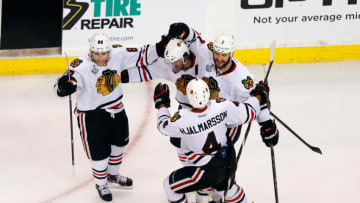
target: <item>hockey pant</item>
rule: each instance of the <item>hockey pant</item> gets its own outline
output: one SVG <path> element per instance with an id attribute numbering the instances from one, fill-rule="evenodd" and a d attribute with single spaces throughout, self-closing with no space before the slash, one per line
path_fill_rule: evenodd
<path id="1" fill-rule="evenodd" d="M 85 152 L 87 156 L 91 161 L 93 175 L 96 184 L 101 185 L 107 183 L 107 177 L 108 173 L 111 175 L 118 175 L 121 162 L 122 164 L 122 159 L 124 148 L 129 142 L 128 120 L 124 110 L 113 115 L 103 110 L 96 110 L 94 111 L 81 112 L 77 111 L 77 119 L 81 137 Z"/>
<path id="2" fill-rule="evenodd" d="M 228 185 L 228 181 L 231 174 L 234 168 L 233 166 L 235 155 L 233 150 L 226 149 L 227 153 L 229 156 L 225 159 L 218 158 L 217 156 L 210 160 L 210 162 L 204 166 L 199 167 L 195 166 L 186 166 L 177 170 L 173 171 L 164 181 L 164 186 L 165 192 L 169 200 L 175 202 L 183 198 L 183 194 L 190 192 L 208 188 L 212 188 L 218 191 L 225 191 Z"/>

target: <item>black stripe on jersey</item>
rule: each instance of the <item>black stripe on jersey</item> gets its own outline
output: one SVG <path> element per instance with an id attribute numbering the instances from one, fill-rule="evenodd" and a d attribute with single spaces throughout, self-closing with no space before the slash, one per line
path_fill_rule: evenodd
<path id="1" fill-rule="evenodd" d="M 145 49 L 145 54 L 144 59 L 145 61 L 144 68 L 148 75 L 150 80 L 152 80 L 152 77 L 148 69 L 145 65 L 145 64 L 149 64 L 148 61 L 148 56 L 147 58 L 148 53 L 148 49 L 150 45 L 147 45 Z"/>
<path id="2" fill-rule="evenodd" d="M 136 65 L 138 69 L 139 74 L 140 82 L 143 82 L 143 80 L 141 76 L 141 69 L 140 71 L 141 67 L 139 65 L 141 57 L 142 50 L 141 52 L 142 48 L 141 47 L 139 54 L 138 61 L 137 59 Z"/>
<path id="3" fill-rule="evenodd" d="M 149 77 L 149 80 L 152 80 L 152 77 L 147 67 L 147 66 L 144 65 L 143 68 L 144 68 L 146 72 Z"/>
<path id="4" fill-rule="evenodd" d="M 148 59 L 147 55 L 148 57 L 148 49 L 150 45 L 147 45 L 146 48 L 145 54 L 145 58 L 146 64 L 149 64 Z"/>
<path id="5" fill-rule="evenodd" d="M 198 75 L 198 64 L 196 64 L 195 69 L 195 75 Z"/>
<path id="6" fill-rule="evenodd" d="M 267 109 L 269 107 L 267 105 L 263 105 L 265 106 L 261 107 L 261 110 Z"/>
<path id="7" fill-rule="evenodd" d="M 167 115 L 161 115 L 158 119 L 158 120 L 163 117 L 171 118 Z"/>
<path id="8" fill-rule="evenodd" d="M 117 102 L 118 101 L 122 99 L 123 95 L 121 95 L 121 96 L 114 100 L 101 105 L 96 108 L 96 110 L 103 108 L 102 107 L 110 105 Z"/>
<path id="9" fill-rule="evenodd" d="M 187 106 L 191 108 L 193 107 L 189 104 L 180 102 L 176 99 L 176 100 L 180 105 L 179 104 L 179 109 L 183 108 L 180 106 L 181 105 Z"/>
<path id="10" fill-rule="evenodd" d="M 199 155 L 199 157 L 195 160 L 192 162 L 195 164 L 199 162 L 204 156 Z"/>
<path id="11" fill-rule="evenodd" d="M 248 105 L 246 102 L 245 104 L 247 115 L 247 117 L 244 123 L 247 123 L 249 119 L 249 112 Z"/>
<path id="12" fill-rule="evenodd" d="M 186 152 L 185 155 L 188 156 L 194 153 L 193 151 L 188 151 L 190 152 Z"/>

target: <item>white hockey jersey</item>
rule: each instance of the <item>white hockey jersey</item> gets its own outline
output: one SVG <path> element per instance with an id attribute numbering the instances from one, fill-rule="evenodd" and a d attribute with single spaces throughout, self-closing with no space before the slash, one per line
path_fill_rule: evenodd
<path id="1" fill-rule="evenodd" d="M 205 76 L 209 77 L 210 76 L 214 77 L 217 81 L 220 89 L 219 97 L 223 97 L 228 99 L 232 101 L 243 102 L 247 100 L 250 96 L 250 92 L 255 88 L 255 76 L 249 72 L 247 68 L 234 57 L 232 57 L 233 64 L 231 68 L 226 72 L 222 72 L 215 67 L 215 63 L 213 57 L 213 43 L 203 40 L 200 34 L 196 30 L 189 28 L 190 32 L 186 39 L 183 40 L 188 44 L 190 50 L 194 53 L 201 56 L 201 58 L 206 62 L 202 62 L 207 65 L 202 68 L 206 71 L 203 71 Z M 257 122 L 263 122 L 271 118 L 270 113 L 266 106 L 262 106 L 261 111 L 258 117 Z"/>
<path id="2" fill-rule="evenodd" d="M 140 82 L 149 80 L 145 65 L 152 62 L 157 59 L 156 52 L 152 51 L 148 52 L 148 49 L 155 49 L 155 46 L 145 46 L 139 49 L 137 48 L 127 48 L 116 45 L 113 45 L 110 52 L 110 59 L 106 66 L 99 66 L 91 60 L 89 56 L 79 57 L 73 60 L 69 65 L 68 70 L 77 81 L 76 98 L 76 108 L 80 111 L 87 111 L 99 109 L 106 109 L 112 112 L 119 112 L 124 109 L 122 101 L 123 93 L 120 83 L 126 83 L 130 81 Z M 156 53 L 154 55 L 148 55 L 148 53 Z M 57 82 L 54 87 L 57 91 Z M 129 78 L 129 75 L 133 77 L 137 79 Z M 132 73 L 130 75 L 128 71 Z"/>
<path id="3" fill-rule="evenodd" d="M 217 151 L 222 147 L 227 145 L 227 139 L 226 132 L 228 127 L 251 122 L 255 119 L 259 111 L 259 102 L 255 97 L 251 97 L 243 103 L 234 103 L 228 100 L 221 98 L 214 100 L 210 100 L 208 106 L 202 111 L 195 111 L 188 108 L 181 109 L 171 117 L 168 108 L 160 108 L 158 112 L 158 128 L 161 133 L 167 136 L 181 138 L 180 150 L 183 152 L 182 158 L 186 161 L 185 165 L 202 166 L 208 163 Z"/>
<path id="4" fill-rule="evenodd" d="M 205 66 L 206 66 L 206 60 L 202 59 L 202 55 L 199 55 L 199 56 L 195 54 L 192 62 L 191 68 L 177 72 L 175 73 L 173 70 L 172 65 L 166 62 L 164 58 L 160 58 L 155 62 L 150 65 L 147 66 L 147 68 L 151 74 L 152 78 L 155 79 L 164 79 L 169 81 L 175 84 L 178 78 L 179 78 L 183 75 L 190 75 L 194 77 L 200 78 L 204 76 L 205 76 L 205 74 L 204 69 L 199 68 Z M 182 92 L 178 89 L 177 88 L 175 99 L 176 97 L 176 99 L 180 105 L 189 106 L 189 104 L 187 96 Z"/>

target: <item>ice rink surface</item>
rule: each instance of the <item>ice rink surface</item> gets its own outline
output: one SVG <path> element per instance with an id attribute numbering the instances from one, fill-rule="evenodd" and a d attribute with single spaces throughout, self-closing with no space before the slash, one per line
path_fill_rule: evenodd
<path id="1" fill-rule="evenodd" d="M 279 199 L 280 203 L 359 203 L 360 161 L 360 135 L 359 131 L 360 99 L 360 61 L 344 61 L 340 62 L 289 64 L 274 64 L 269 77 L 272 111 L 309 143 L 322 149 L 323 155 L 312 152 L 279 123 L 280 137 L 275 153 Z M 0 203 L 37 203 L 44 202 L 65 203 L 82 202 L 91 203 L 102 202 L 98 197 L 92 177 L 90 164 L 85 155 L 81 142 L 75 115 L 74 120 L 75 176 L 72 171 L 68 98 L 63 99 L 56 97 L 52 87 L 59 74 L 42 74 L 44 75 L 0 76 L 0 83 L 3 88 L 0 101 Z M 129 118 L 130 132 L 130 141 L 119 173 L 132 177 L 134 181 L 134 190 L 112 190 L 113 202 L 130 203 L 168 203 L 162 187 L 163 179 L 173 170 L 181 166 L 174 149 L 168 142 L 168 138 L 160 134 L 156 128 L 156 114 L 152 99 L 153 89 L 157 81 L 138 84 L 123 84 L 125 109 Z M 270 151 L 261 141 L 258 124 L 253 124 L 239 163 L 236 179 L 238 183 L 244 187 L 249 203 L 275 203 Z M 257 81 L 264 78 L 264 65 L 250 65 L 249 70 L 255 74 Z M 178 105 L 172 99 L 172 114 Z M 243 139 L 244 129 L 239 141 Z M 172 91 L 176 86 L 170 85 Z"/>

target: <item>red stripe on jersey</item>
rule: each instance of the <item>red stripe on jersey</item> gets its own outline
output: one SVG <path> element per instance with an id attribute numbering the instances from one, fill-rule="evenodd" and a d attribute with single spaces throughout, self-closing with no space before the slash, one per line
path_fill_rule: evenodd
<path id="1" fill-rule="evenodd" d="M 179 159 L 186 159 L 188 157 L 184 156 L 179 156 L 178 154 Z"/>
<path id="2" fill-rule="evenodd" d="M 90 156 L 88 150 L 87 144 L 86 144 L 87 142 L 85 134 L 84 123 L 84 114 L 81 114 L 81 119 L 82 135 L 83 141 L 86 154 L 89 160 L 90 158 Z"/>
<path id="3" fill-rule="evenodd" d="M 253 120 L 255 115 L 255 113 L 253 109 L 251 109 L 251 118 L 249 122 L 250 124 Z"/>
<path id="4" fill-rule="evenodd" d="M 239 200 L 242 196 L 244 192 L 244 191 L 241 187 L 241 191 L 239 195 L 233 199 L 231 200 L 225 200 L 228 202 L 234 202 Z"/>
<path id="5" fill-rule="evenodd" d="M 231 130 L 233 130 L 230 136 L 231 140 L 232 139 L 234 135 L 237 130 L 237 127 L 236 127 Z"/>
<path id="6" fill-rule="evenodd" d="M 200 113 L 204 112 L 207 108 L 207 105 L 204 109 L 200 110 L 192 109 L 191 111 L 195 113 Z"/>
<path id="7" fill-rule="evenodd" d="M 189 184 L 196 181 L 200 174 L 202 170 L 198 170 L 198 171 L 194 179 L 191 179 L 182 183 L 179 184 L 171 187 L 172 190 L 176 190 L 175 189 L 184 185 Z"/>
<path id="8" fill-rule="evenodd" d="M 208 153 L 202 153 L 200 154 L 195 154 L 188 158 L 189 160 L 193 160 L 195 157 L 200 156 L 208 155 Z"/>
<path id="9" fill-rule="evenodd" d="M 122 105 L 122 102 L 120 102 L 120 103 L 113 106 L 109 107 L 111 109 L 116 108 Z"/>
<path id="10" fill-rule="evenodd" d="M 144 62 L 144 58 L 142 54 L 140 62 L 141 64 L 141 66 L 143 73 L 145 81 L 149 81 L 148 80 L 145 69 L 144 66 L 145 68 Z M 143 54 L 144 54 L 146 49 L 145 45 L 142 53 Z"/>
<path id="11" fill-rule="evenodd" d="M 223 76 L 228 74 L 232 72 L 236 69 L 236 63 L 233 63 L 233 66 L 227 71 L 218 75 L 219 76 Z"/>
<path id="12" fill-rule="evenodd" d="M 196 59 L 196 55 L 193 53 L 192 63 L 190 67 L 193 67 L 195 64 Z"/>

